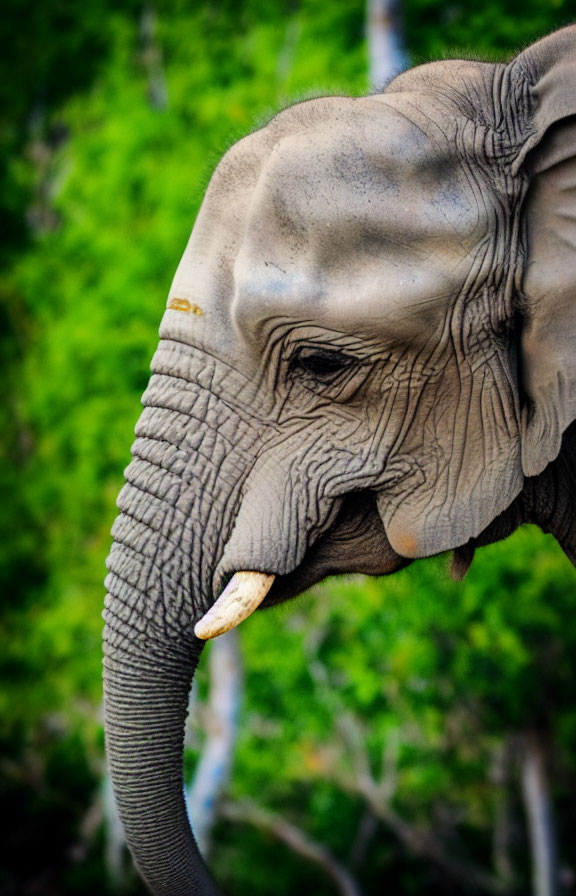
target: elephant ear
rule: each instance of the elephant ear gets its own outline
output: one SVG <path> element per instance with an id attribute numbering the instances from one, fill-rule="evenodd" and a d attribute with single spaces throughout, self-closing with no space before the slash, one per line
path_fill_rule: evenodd
<path id="1" fill-rule="evenodd" d="M 521 375 L 527 400 L 522 415 L 522 465 L 525 476 L 536 476 L 559 454 L 564 431 L 576 417 L 576 27 L 572 26 L 548 37 L 528 49 L 515 60 L 528 84 L 528 100 L 530 135 L 524 143 L 522 165 L 530 183 L 522 208 L 526 255 L 522 289 L 524 304 L 521 310 L 524 318 L 522 337 Z"/>

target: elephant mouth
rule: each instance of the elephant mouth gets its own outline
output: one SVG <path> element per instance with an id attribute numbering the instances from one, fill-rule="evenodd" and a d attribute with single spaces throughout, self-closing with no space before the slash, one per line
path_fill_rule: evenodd
<path id="1" fill-rule="evenodd" d="M 299 565 L 287 574 L 276 575 L 259 571 L 236 572 L 216 602 L 195 627 L 195 634 L 202 639 L 212 638 L 236 626 L 258 608 L 266 609 L 281 603 L 300 594 L 327 577 L 335 575 L 360 573 L 372 575 L 389 575 L 408 565 L 412 561 L 396 553 L 390 545 L 377 509 L 375 494 L 368 491 L 350 493 L 344 499 L 332 526 L 309 547 Z"/>
<path id="2" fill-rule="evenodd" d="M 309 547 L 298 567 L 289 573 L 277 576 L 268 594 L 262 603 L 263 608 L 274 606 L 298 595 L 329 576 L 347 574 L 389 575 L 408 565 L 412 561 L 394 552 L 386 535 L 377 507 L 375 494 L 368 491 L 361 491 L 347 495 L 332 526 Z"/>

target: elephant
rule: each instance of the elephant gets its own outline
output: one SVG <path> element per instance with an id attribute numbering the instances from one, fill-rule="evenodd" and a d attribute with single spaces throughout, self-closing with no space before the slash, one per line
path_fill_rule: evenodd
<path id="1" fill-rule="evenodd" d="M 137 867 L 153 894 L 175 896 L 219 893 L 196 847 L 183 796 L 182 750 L 189 689 L 204 641 L 235 626 L 254 610 L 286 601 L 331 574 L 388 575 L 418 559 L 452 550 L 454 575 L 464 576 L 477 548 L 505 537 L 523 523 L 534 523 L 553 535 L 576 566 L 576 26 L 568 26 L 532 44 L 507 63 L 453 60 L 426 63 L 398 75 L 379 93 L 361 97 L 331 96 L 295 103 L 230 148 L 215 170 L 170 290 L 124 486 L 120 492 L 106 583 L 104 670 L 106 745 L 119 810 Z"/>

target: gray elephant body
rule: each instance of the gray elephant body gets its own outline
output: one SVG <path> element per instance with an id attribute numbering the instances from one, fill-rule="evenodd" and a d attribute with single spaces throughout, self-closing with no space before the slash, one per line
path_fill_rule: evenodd
<path id="1" fill-rule="evenodd" d="M 202 646 L 193 629 L 231 576 L 244 569 L 277 576 L 263 605 L 282 601 L 332 573 L 389 574 L 415 559 L 453 548 L 455 573 L 464 573 L 476 547 L 506 536 L 523 522 L 535 522 L 555 535 L 572 561 L 576 558 L 573 524 L 576 495 L 576 345 L 576 26 L 546 38 L 506 65 L 453 61 L 426 65 L 399 76 L 378 96 L 355 99 L 334 96 L 293 106 L 232 148 L 217 168 L 172 287 L 125 484 L 109 562 L 105 641 L 105 684 L 108 751 L 121 813 L 136 862 L 155 894 L 216 893 L 196 850 L 182 799 L 182 733 L 190 681 Z"/>

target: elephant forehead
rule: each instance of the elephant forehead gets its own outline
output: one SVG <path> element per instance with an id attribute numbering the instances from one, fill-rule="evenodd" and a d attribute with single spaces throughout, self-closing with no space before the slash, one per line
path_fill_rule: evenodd
<path id="1" fill-rule="evenodd" d="M 289 135 L 278 141 L 267 158 L 251 197 L 244 235 L 234 266 L 235 293 L 234 318 L 246 325 L 274 315 L 317 320 L 328 325 L 371 326 L 389 315 L 410 326 L 415 316 L 426 310 L 438 309 L 439 319 L 449 297 L 458 294 L 469 272 L 472 252 L 489 230 L 488 204 L 477 202 L 477 193 L 470 188 L 470 176 L 447 143 L 437 144 L 407 119 L 381 104 L 366 100 L 371 105 L 347 120 L 330 122 L 303 134 Z"/>
<path id="2" fill-rule="evenodd" d="M 245 341 L 257 346 L 277 317 L 295 321 L 314 321 L 322 326 L 381 335 L 383 322 L 394 322 L 390 336 L 418 337 L 424 314 L 427 329 L 444 319 L 448 300 L 460 291 L 472 264 L 475 247 L 484 242 L 494 215 L 488 196 L 475 185 L 473 173 L 438 127 L 427 134 L 380 96 L 356 99 L 334 97 L 302 103 L 279 114 L 269 125 L 239 142 L 225 155 L 212 180 L 187 247 L 174 279 L 160 331 L 162 336 L 205 349 L 250 372 L 256 362 Z"/>

